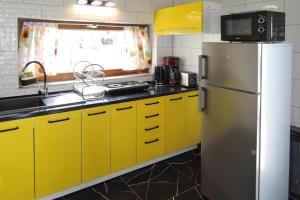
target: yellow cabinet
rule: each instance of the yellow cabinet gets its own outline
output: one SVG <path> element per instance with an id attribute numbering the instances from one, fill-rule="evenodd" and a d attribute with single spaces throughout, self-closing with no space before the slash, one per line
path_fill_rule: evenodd
<path id="1" fill-rule="evenodd" d="M 182 34 L 198 33 L 203 31 L 203 3 L 201 0 L 196 2 L 190 3 L 172 7 L 157 10 L 155 14 L 155 33 L 158 35 Z"/>
<path id="2" fill-rule="evenodd" d="M 4 122 L 0 122 L 0 199 L 7 200 L 34 200 L 34 171 L 33 148 L 33 119 L 23 119 L 25 120 L 20 120 Z"/>
<path id="3" fill-rule="evenodd" d="M 115 172 L 134 166 L 136 163 L 136 122 L 137 124 L 136 102 L 129 102 L 125 103 L 116 104 L 111 106 L 111 172 Z"/>
<path id="4" fill-rule="evenodd" d="M 110 106 L 103 106 L 101 107 L 87 109 L 82 112 L 82 178 L 83 182 L 88 182 L 106 175 L 110 174 Z"/>
<path id="5" fill-rule="evenodd" d="M 143 113 L 147 112 L 156 111 L 165 112 L 165 97 L 158 97 L 156 98 L 152 98 L 141 100 L 137 102 L 137 107 L 138 113 Z"/>
<path id="6" fill-rule="evenodd" d="M 166 97 L 166 153 L 172 153 L 176 151 L 181 150 L 184 146 L 185 124 L 184 126 L 185 118 L 185 113 L 184 111 L 185 107 L 184 98 L 184 94 L 178 94 L 174 95 L 170 95 Z"/>
<path id="7" fill-rule="evenodd" d="M 138 163 L 142 163 L 146 161 L 154 159 L 164 155 L 164 149 L 165 139 L 164 134 L 159 134 L 155 135 L 141 139 L 138 140 L 137 147 L 137 159 Z"/>
<path id="8" fill-rule="evenodd" d="M 201 114 L 199 111 L 199 93 L 198 91 L 195 91 L 191 92 L 185 93 L 185 129 L 184 142 L 184 146 L 187 147 L 200 143 L 200 139 L 201 135 L 200 131 L 201 125 Z"/>
<path id="9" fill-rule="evenodd" d="M 35 187 L 36 197 L 38 198 L 58 192 L 81 184 L 81 111 L 74 111 L 72 112 L 68 112 L 38 117 L 35 120 Z"/>

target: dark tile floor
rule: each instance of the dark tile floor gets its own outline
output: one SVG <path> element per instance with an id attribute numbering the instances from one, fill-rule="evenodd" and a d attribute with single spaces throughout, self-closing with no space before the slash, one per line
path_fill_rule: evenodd
<path id="1" fill-rule="evenodd" d="M 205 200 L 200 193 L 200 154 L 198 150 L 194 150 L 158 163 L 152 165 L 135 171 L 94 186 L 58 199 L 60 200 Z"/>

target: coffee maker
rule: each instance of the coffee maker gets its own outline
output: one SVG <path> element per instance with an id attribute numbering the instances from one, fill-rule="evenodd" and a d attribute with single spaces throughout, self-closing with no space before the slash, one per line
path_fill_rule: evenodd
<path id="1" fill-rule="evenodd" d="M 169 57 L 164 57 L 163 60 L 164 67 L 167 69 L 168 73 L 168 84 L 172 85 L 176 85 L 180 83 L 179 63 L 179 59 L 178 57 L 168 56 Z"/>
<path id="2" fill-rule="evenodd" d="M 176 85 L 180 83 L 179 63 L 179 58 L 177 57 L 168 56 L 163 58 L 163 65 L 161 66 L 156 66 L 154 70 L 154 80 L 156 85 L 167 85 L 165 84 L 172 85 Z"/>

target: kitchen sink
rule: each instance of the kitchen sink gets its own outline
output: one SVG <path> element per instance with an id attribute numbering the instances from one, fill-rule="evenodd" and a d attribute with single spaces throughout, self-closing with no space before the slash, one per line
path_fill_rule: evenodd
<path id="1" fill-rule="evenodd" d="M 39 110 L 37 109 L 53 108 L 65 106 L 69 106 L 79 104 L 81 104 L 85 102 L 80 96 L 73 92 L 67 92 L 63 93 L 53 94 L 46 97 L 36 96 L 20 97 L 8 98 L 0 99 L 0 114 L 8 114 L 21 112 Z"/>
<path id="2" fill-rule="evenodd" d="M 44 106 L 45 106 L 45 104 L 40 96 L 32 96 L 28 97 L 20 97 L 12 98 L 0 99 L 0 112 L 4 112 L 8 111 L 17 110 L 29 109 L 38 108 Z"/>

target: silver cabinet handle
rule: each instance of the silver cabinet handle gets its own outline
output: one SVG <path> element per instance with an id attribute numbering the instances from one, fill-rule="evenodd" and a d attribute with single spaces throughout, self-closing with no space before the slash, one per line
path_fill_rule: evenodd
<path id="1" fill-rule="evenodd" d="M 19 129 L 18 125 L 17 127 L 6 129 L 0 130 L 0 133 L 8 132 L 18 130 Z"/>
<path id="2" fill-rule="evenodd" d="M 207 90 L 203 87 L 199 87 L 199 95 L 200 93 L 199 98 L 199 111 L 201 112 L 206 110 L 207 106 Z"/>
<path id="3" fill-rule="evenodd" d="M 200 55 L 199 58 L 199 74 L 200 80 L 204 79 L 208 79 L 208 56 L 204 55 Z"/>

